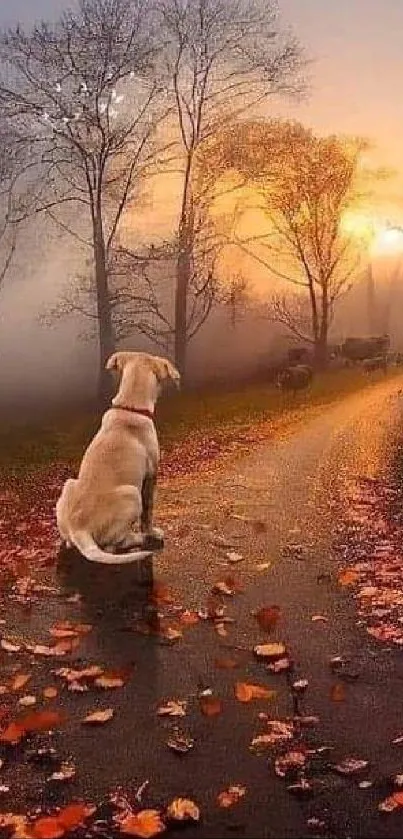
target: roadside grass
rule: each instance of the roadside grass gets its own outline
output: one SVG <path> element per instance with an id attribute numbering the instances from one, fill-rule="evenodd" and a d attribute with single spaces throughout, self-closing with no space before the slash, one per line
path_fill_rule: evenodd
<path id="1" fill-rule="evenodd" d="M 294 396 L 278 392 L 272 385 L 256 384 L 235 388 L 226 387 L 190 392 L 183 392 L 161 400 L 158 407 L 157 420 L 161 445 L 166 452 L 186 439 L 194 439 L 245 430 L 260 422 L 275 421 L 296 413 L 300 416 L 312 407 L 328 404 L 384 379 L 384 374 L 374 374 L 369 378 L 358 369 L 328 372 L 315 378 L 310 390 Z M 13 427 L 11 423 L 0 425 L 0 475 L 8 472 L 19 473 L 48 465 L 74 463 L 80 460 L 85 447 L 93 435 L 99 423 L 99 418 L 94 412 L 82 410 L 78 412 L 60 412 L 41 423 Z M 398 375 L 400 371 L 395 369 L 387 374 L 388 378 Z"/>

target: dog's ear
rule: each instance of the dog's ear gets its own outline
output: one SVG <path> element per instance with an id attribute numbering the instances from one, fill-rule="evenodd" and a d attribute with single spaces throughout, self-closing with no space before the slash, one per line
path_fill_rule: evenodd
<path id="1" fill-rule="evenodd" d="M 167 359 L 159 358 L 154 358 L 154 370 L 158 380 L 161 382 L 169 379 L 173 381 L 175 385 L 179 388 L 180 384 L 181 377 L 179 372 L 171 362 Z"/>
<path id="2" fill-rule="evenodd" d="M 106 364 L 106 369 L 110 371 L 114 370 L 122 373 L 125 365 L 129 359 L 128 358 L 129 353 L 125 352 L 116 352 L 109 358 Z"/>

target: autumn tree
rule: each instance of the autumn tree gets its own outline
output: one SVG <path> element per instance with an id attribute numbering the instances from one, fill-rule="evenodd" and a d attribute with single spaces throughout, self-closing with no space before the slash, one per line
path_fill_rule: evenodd
<path id="1" fill-rule="evenodd" d="M 116 347 L 109 290 L 108 267 L 119 241 L 119 231 L 124 216 L 136 199 L 139 180 L 156 160 L 156 127 L 166 110 L 160 99 L 162 89 L 155 72 L 156 53 L 152 14 L 147 0 L 79 0 L 77 10 L 65 12 L 54 25 L 43 22 L 27 32 L 18 27 L 2 34 L 0 38 L 0 103 L 3 114 L 25 147 L 29 168 L 14 191 L 14 200 L 9 222 L 16 224 L 24 218 L 40 212 L 81 245 L 91 249 L 100 361 L 99 396 L 102 403 L 109 399 L 110 384 L 104 362 Z"/>
<path id="2" fill-rule="evenodd" d="M 273 295 L 267 313 L 271 319 L 284 325 L 293 335 L 312 345 L 316 364 L 319 368 L 326 365 L 329 332 L 334 318 L 337 303 L 349 290 L 357 274 L 360 261 L 364 255 L 359 238 L 343 224 L 346 214 L 354 210 L 368 194 L 369 182 L 377 174 L 364 170 L 361 160 L 368 143 L 359 139 L 334 136 L 320 137 L 298 123 L 273 121 L 257 123 L 244 123 L 237 132 L 225 133 L 212 151 L 229 171 L 234 169 L 246 175 L 256 194 L 256 204 L 262 211 L 262 232 L 237 242 L 238 246 L 270 271 L 271 275 L 281 281 L 280 292 Z"/>
<path id="3" fill-rule="evenodd" d="M 193 247 L 201 204 L 206 205 L 206 193 L 199 191 L 195 174 L 198 154 L 203 145 L 226 125 L 232 125 L 248 110 L 262 104 L 272 93 L 289 92 L 301 86 L 298 77 L 300 66 L 300 48 L 293 38 L 281 31 L 275 0 L 158 0 L 157 6 L 161 22 L 161 31 L 166 42 L 165 59 L 168 73 L 171 79 L 181 146 L 181 198 L 178 226 L 178 247 L 175 300 L 175 362 L 183 375 L 186 371 L 186 357 L 189 338 L 189 320 L 188 313 L 194 268 Z"/>

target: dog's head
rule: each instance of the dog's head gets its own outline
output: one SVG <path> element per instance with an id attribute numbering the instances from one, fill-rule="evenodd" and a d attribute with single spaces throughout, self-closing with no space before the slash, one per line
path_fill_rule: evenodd
<path id="1" fill-rule="evenodd" d="M 114 401 L 118 398 L 125 401 L 129 407 L 145 407 L 146 403 L 155 403 L 164 384 L 171 380 L 178 388 L 180 384 L 180 374 L 169 360 L 144 353 L 124 351 L 112 354 L 107 363 L 106 370 L 115 371 L 120 375 L 120 389 Z"/>

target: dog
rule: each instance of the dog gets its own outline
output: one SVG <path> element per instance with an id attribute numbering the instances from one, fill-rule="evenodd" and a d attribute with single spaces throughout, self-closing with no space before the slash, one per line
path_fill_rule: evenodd
<path id="1" fill-rule="evenodd" d="M 85 452 L 77 479 L 67 479 L 56 506 L 56 519 L 62 542 L 68 548 L 75 547 L 88 561 L 117 565 L 144 560 L 152 555 L 151 551 L 137 551 L 115 554 L 116 549 L 128 550 L 144 546 L 147 537 L 163 538 L 162 531 L 153 527 L 153 502 L 159 457 L 159 446 L 154 420 L 154 408 L 164 384 L 170 379 L 179 388 L 181 376 L 174 366 L 166 359 L 139 352 L 117 352 L 110 357 L 106 365 L 108 371 L 117 371 L 120 377 L 120 385 L 111 407 L 103 416 L 100 428 Z M 141 532 L 134 533 L 134 524 L 140 524 Z"/>
<path id="2" fill-rule="evenodd" d="M 287 368 L 278 375 L 277 386 L 283 391 L 291 391 L 295 395 L 298 390 L 306 389 L 311 383 L 313 379 L 313 369 L 308 365 L 301 365 L 292 366 Z"/>

